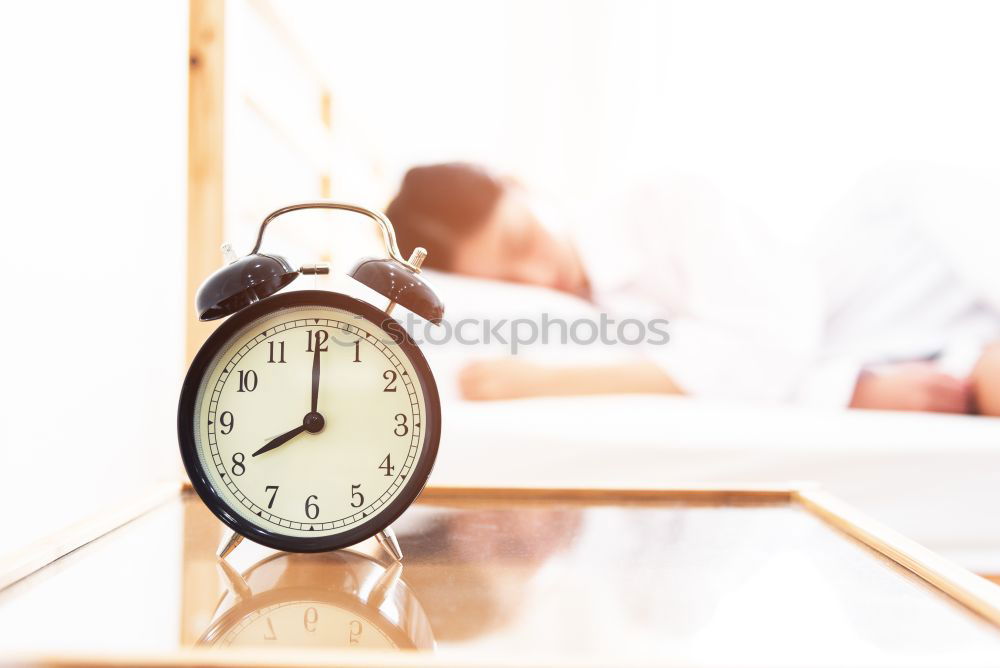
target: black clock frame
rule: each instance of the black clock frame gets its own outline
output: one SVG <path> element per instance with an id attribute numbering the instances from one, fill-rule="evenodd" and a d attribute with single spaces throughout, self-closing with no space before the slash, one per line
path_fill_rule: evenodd
<path id="1" fill-rule="evenodd" d="M 232 530 L 253 541 L 271 548 L 291 552 L 325 552 L 349 547 L 375 535 L 392 524 L 418 496 L 424 487 L 436 460 L 441 430 L 441 414 L 438 390 L 429 366 L 422 352 L 402 326 L 383 311 L 361 300 L 339 293 L 317 290 L 304 290 L 273 295 L 242 309 L 227 320 L 211 335 L 196 355 L 184 380 L 179 402 L 177 423 L 179 444 L 183 463 L 194 489 L 217 518 Z M 422 451 L 399 495 L 383 510 L 375 514 L 359 526 L 331 536 L 315 537 L 288 536 L 259 527 L 232 510 L 230 506 L 212 485 L 198 455 L 195 440 L 196 418 L 194 414 L 196 398 L 211 362 L 239 330 L 255 320 L 283 309 L 303 306 L 314 306 L 338 308 L 360 316 L 379 327 L 396 342 L 410 361 L 420 380 L 426 413 L 423 419 L 425 433 Z"/>

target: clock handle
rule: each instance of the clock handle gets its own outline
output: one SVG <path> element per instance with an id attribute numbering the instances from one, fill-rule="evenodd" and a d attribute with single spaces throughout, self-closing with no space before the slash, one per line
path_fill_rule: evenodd
<path id="1" fill-rule="evenodd" d="M 419 265 L 414 266 L 402 255 L 398 247 L 394 230 L 389 219 L 379 212 L 360 206 L 347 203 L 331 201 L 313 201 L 289 205 L 271 212 L 261 223 L 256 241 L 250 255 L 256 254 L 260 249 L 266 227 L 275 219 L 287 213 L 299 210 L 312 209 L 330 209 L 350 211 L 366 216 L 378 224 L 382 235 L 383 241 L 390 258 L 400 263 L 412 271 L 419 271 Z"/>
<path id="2" fill-rule="evenodd" d="M 310 209 L 329 209 L 349 211 L 363 215 L 377 223 L 381 232 L 384 245 L 389 257 L 364 259 L 352 269 L 349 275 L 389 300 L 386 312 L 388 316 L 397 303 L 405 307 L 434 324 L 440 324 L 444 314 L 444 305 L 424 278 L 420 276 L 420 266 L 428 254 L 424 248 L 417 247 L 408 259 L 403 256 L 398 247 L 393 226 L 384 214 L 368 208 L 347 203 L 322 200 L 292 204 L 269 213 L 261 223 L 255 245 L 248 256 L 253 262 L 259 262 L 259 252 L 267 226 L 275 219 L 289 212 Z"/>

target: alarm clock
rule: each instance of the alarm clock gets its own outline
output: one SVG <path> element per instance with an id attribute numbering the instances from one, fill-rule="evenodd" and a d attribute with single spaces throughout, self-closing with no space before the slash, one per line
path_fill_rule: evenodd
<path id="1" fill-rule="evenodd" d="M 256 563 L 241 574 L 224 560 L 219 561 L 227 587 L 214 620 L 198 641 L 198 645 L 218 648 L 269 647 L 382 650 L 416 649 L 429 650 L 435 647 L 434 636 L 427 617 L 417 598 L 402 578 L 402 565 L 399 561 L 386 566 L 366 555 L 345 550 L 327 554 L 274 554 Z"/>
<path id="2" fill-rule="evenodd" d="M 425 484 L 437 455 L 441 426 L 440 401 L 434 378 L 421 351 L 391 312 L 397 303 L 437 325 L 443 318 L 444 306 L 419 272 L 427 252 L 418 247 L 407 261 L 401 257 L 390 221 L 381 213 L 351 204 L 324 201 L 295 204 L 271 212 L 261 223 L 255 245 L 248 255 L 236 259 L 226 245 L 229 263 L 209 277 L 196 292 L 196 310 L 201 321 L 228 318 L 207 340 L 193 360 L 182 387 L 178 412 L 178 436 L 182 459 L 194 489 L 216 517 L 234 532 L 219 556 L 225 557 L 245 537 L 268 547 L 291 552 L 316 552 L 340 549 L 374 536 L 397 560 L 403 556 L 389 525 L 413 502 Z M 384 310 L 348 295 L 322 290 L 279 292 L 301 274 L 329 273 L 326 267 L 311 264 L 296 270 L 284 257 L 259 251 L 268 225 L 283 214 L 304 209 L 340 209 L 362 214 L 378 224 L 389 258 L 361 259 L 349 275 L 389 300 Z"/>

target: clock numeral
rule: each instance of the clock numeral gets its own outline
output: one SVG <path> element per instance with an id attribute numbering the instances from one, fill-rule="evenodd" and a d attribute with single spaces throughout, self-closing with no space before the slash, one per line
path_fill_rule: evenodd
<path id="1" fill-rule="evenodd" d="M 359 490 L 361 484 L 352 484 L 351 488 L 352 496 L 352 501 L 350 505 L 356 508 L 360 508 L 364 503 L 364 498 L 363 494 Z"/>
<path id="2" fill-rule="evenodd" d="M 233 414 L 229 411 L 225 411 L 220 416 L 219 421 L 222 427 L 221 432 L 222 434 L 227 435 L 232 432 L 234 425 L 234 419 Z"/>
<path id="3" fill-rule="evenodd" d="M 231 468 L 232 475 L 237 476 L 242 476 L 245 472 L 245 455 L 241 452 L 235 452 L 232 457 L 233 466 Z"/>
<path id="4" fill-rule="evenodd" d="M 310 607 L 305 610 L 303 622 L 305 630 L 308 632 L 315 632 L 316 628 L 316 623 L 318 619 L 318 613 L 315 607 Z"/>
<path id="5" fill-rule="evenodd" d="M 272 621 L 269 616 L 267 619 L 267 629 L 264 633 L 264 639 L 271 640 L 277 640 L 276 634 L 273 627 Z"/>
<path id="6" fill-rule="evenodd" d="M 394 471 L 395 467 L 391 465 L 390 455 L 388 453 L 378 468 L 384 470 L 386 477 L 390 477 Z"/>
<path id="7" fill-rule="evenodd" d="M 395 385 L 397 380 L 397 373 L 393 370 L 386 370 L 383 375 L 383 378 L 389 381 L 383 390 L 383 392 L 396 392 L 397 390 Z"/>
<path id="8" fill-rule="evenodd" d="M 265 492 L 271 492 L 271 497 L 268 503 L 268 509 L 271 509 L 273 506 L 279 486 L 272 486 L 270 485 L 265 487 Z"/>
<path id="9" fill-rule="evenodd" d="M 363 626 L 359 620 L 352 620 L 349 625 L 349 644 L 354 645 L 358 644 L 363 630 Z"/>
<path id="10" fill-rule="evenodd" d="M 396 425 L 394 431 L 395 435 L 402 437 L 406 435 L 409 431 L 409 427 L 407 425 L 407 416 L 401 413 L 395 415 Z"/>
<path id="11" fill-rule="evenodd" d="M 357 363 L 361 363 L 360 356 L 360 338 L 354 342 L 355 346 L 355 357 L 353 362 Z"/>
<path id="12" fill-rule="evenodd" d="M 328 349 L 327 343 L 329 339 L 329 333 L 325 330 L 317 330 L 314 335 L 312 330 L 307 330 L 307 352 L 314 353 L 314 340 L 319 352 L 326 352 Z"/>
<path id="13" fill-rule="evenodd" d="M 239 387 L 238 392 L 253 392 L 256 388 L 258 384 L 258 377 L 255 371 L 251 370 L 245 371 L 241 370 L 238 371 L 239 379 Z"/>
<path id="14" fill-rule="evenodd" d="M 310 519 L 317 519 L 319 512 L 319 508 L 317 504 L 312 502 L 313 498 L 318 501 L 318 496 L 314 495 L 310 495 L 306 500 L 305 505 L 305 512 L 306 516 Z"/>
<path id="15" fill-rule="evenodd" d="M 269 349 L 269 356 L 268 363 L 286 363 L 285 356 L 285 342 L 283 341 L 278 342 L 279 359 L 275 360 L 275 341 L 268 341 Z"/>

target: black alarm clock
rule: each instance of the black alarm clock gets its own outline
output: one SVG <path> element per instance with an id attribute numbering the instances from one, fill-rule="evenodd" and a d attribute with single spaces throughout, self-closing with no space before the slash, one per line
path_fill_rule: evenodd
<path id="1" fill-rule="evenodd" d="M 437 325 L 443 318 L 444 306 L 419 273 L 426 251 L 417 247 L 408 261 L 401 257 L 390 221 L 382 214 L 359 206 L 333 202 L 308 202 L 280 208 L 263 219 L 253 250 L 210 276 L 197 291 L 196 306 L 201 321 L 229 317 L 208 339 L 194 359 L 184 381 L 178 409 L 178 436 L 182 459 L 194 489 L 216 517 L 235 532 L 220 556 L 228 554 L 244 537 L 272 548 L 293 552 L 316 552 L 340 549 L 374 536 L 397 558 L 403 556 L 389 526 L 414 501 L 425 484 L 437 454 L 441 428 L 440 400 L 434 379 L 421 351 L 391 312 L 397 303 Z M 367 216 L 379 225 L 389 257 L 359 261 L 349 275 L 389 299 L 385 310 L 344 294 L 319 290 L 279 292 L 302 273 L 329 273 L 327 268 L 315 265 L 294 269 L 284 257 L 259 252 L 267 225 L 286 212 L 316 208 L 349 210 Z"/>

